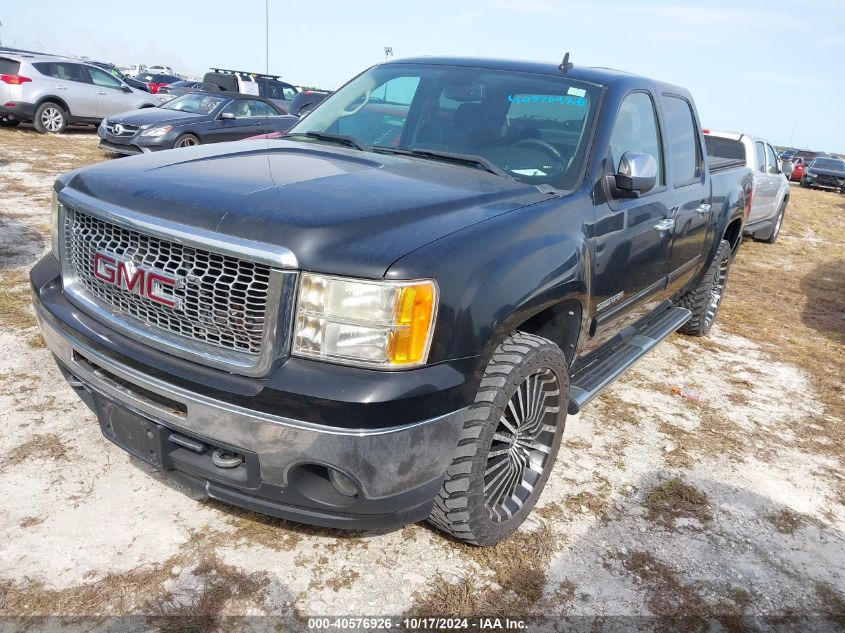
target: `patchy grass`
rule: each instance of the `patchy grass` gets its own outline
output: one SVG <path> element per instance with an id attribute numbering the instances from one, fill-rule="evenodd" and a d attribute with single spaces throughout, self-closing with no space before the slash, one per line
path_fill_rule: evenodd
<path id="1" fill-rule="evenodd" d="M 651 613 L 661 617 L 671 630 L 684 631 L 705 631 L 707 624 L 706 619 L 711 613 L 709 606 L 696 588 L 682 583 L 675 572 L 671 567 L 648 552 L 635 551 L 621 557 L 624 569 L 634 576 L 647 592 L 646 604 Z"/>
<path id="2" fill-rule="evenodd" d="M 806 517 L 800 514 L 785 508 L 777 512 L 766 515 L 765 517 L 775 528 L 779 532 L 783 534 L 793 534 L 804 526 L 807 522 Z"/>
<path id="3" fill-rule="evenodd" d="M 37 460 L 68 460 L 72 449 L 66 445 L 57 433 L 38 434 L 22 444 L 11 450 L 4 464 L 4 469 L 11 466 L 15 466 L 26 461 Z"/>
<path id="4" fill-rule="evenodd" d="M 706 494 L 677 478 L 673 478 L 652 488 L 647 495 L 644 505 L 647 511 L 646 518 L 661 524 L 668 528 L 674 528 L 675 520 L 679 518 L 693 518 L 703 523 L 709 522 L 712 518 Z"/>
<path id="5" fill-rule="evenodd" d="M 34 326 L 36 322 L 33 314 L 30 309 L 31 304 L 28 275 L 24 270 L 19 269 L 0 272 L 0 324 L 16 329 L 22 329 Z"/>
<path id="6" fill-rule="evenodd" d="M 822 418 L 819 429 L 809 429 L 801 435 L 805 448 L 845 460 L 845 426 L 842 422 L 842 405 L 845 394 L 845 196 L 791 187 L 791 199 L 780 238 L 776 244 L 771 245 L 745 240 L 732 267 L 729 288 L 721 308 L 719 323 L 725 331 L 757 341 L 773 359 L 800 366 L 809 376 L 813 386 L 813 396 L 826 406 L 827 415 Z"/>
<path id="7" fill-rule="evenodd" d="M 42 517 L 28 516 L 22 519 L 19 523 L 19 528 L 26 529 L 38 525 L 44 522 L 45 519 Z"/>
<path id="8" fill-rule="evenodd" d="M 481 548 L 455 542 L 452 546 L 463 555 L 476 562 L 481 571 L 472 571 L 451 582 L 439 576 L 426 594 L 415 594 L 415 604 L 407 613 L 426 616 L 445 615 L 473 617 L 479 614 L 492 615 L 527 615 L 533 613 L 533 608 L 541 601 L 546 582 L 547 564 L 558 547 L 558 537 L 544 521 L 539 528 L 533 531 L 519 531 L 493 547 Z"/>
<path id="9" fill-rule="evenodd" d="M 818 583 L 815 587 L 815 592 L 821 612 L 826 616 L 837 623 L 841 627 L 845 627 L 845 598 L 828 584 L 822 583 Z"/>

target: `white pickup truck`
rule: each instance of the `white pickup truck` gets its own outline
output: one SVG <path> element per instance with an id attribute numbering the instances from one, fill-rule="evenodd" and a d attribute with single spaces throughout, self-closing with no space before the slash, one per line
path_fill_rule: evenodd
<path id="1" fill-rule="evenodd" d="M 791 164 L 782 166 L 772 145 L 764 139 L 745 134 L 704 130 L 704 134 L 708 157 L 719 159 L 741 161 L 751 168 L 753 173 L 753 192 L 751 208 L 744 227 L 744 234 L 771 244 L 775 242 L 780 231 L 790 195 L 789 178 L 791 171 Z M 784 169 L 790 172 L 784 174 Z"/>

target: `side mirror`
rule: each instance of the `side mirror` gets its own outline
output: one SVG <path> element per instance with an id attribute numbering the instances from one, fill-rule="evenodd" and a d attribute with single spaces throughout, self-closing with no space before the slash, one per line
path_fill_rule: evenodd
<path id="1" fill-rule="evenodd" d="M 648 154 L 632 152 L 625 152 L 620 160 L 616 174 L 613 176 L 615 187 L 614 195 L 618 197 L 637 197 L 653 189 L 657 182 L 657 164 L 655 158 Z"/>
<path id="2" fill-rule="evenodd" d="M 792 161 L 783 161 L 781 168 L 782 173 L 789 179 L 792 175 L 794 171 L 794 165 Z"/>
<path id="3" fill-rule="evenodd" d="M 121 90 L 125 93 L 132 93 L 133 91 L 131 87 L 126 85 L 122 85 Z"/>
<path id="4" fill-rule="evenodd" d="M 236 118 L 235 114 L 234 114 L 230 112 L 225 112 L 220 115 L 220 119 L 223 120 L 235 120 Z"/>

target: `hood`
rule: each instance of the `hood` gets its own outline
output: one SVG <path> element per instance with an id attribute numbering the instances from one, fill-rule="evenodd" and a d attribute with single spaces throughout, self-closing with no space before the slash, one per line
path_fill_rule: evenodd
<path id="1" fill-rule="evenodd" d="M 207 115 L 201 114 L 196 114 L 174 110 L 163 109 L 156 107 L 133 110 L 107 117 L 108 121 L 112 123 L 121 123 L 140 126 L 153 124 L 158 125 L 168 124 L 175 125 L 184 124 L 202 117 L 207 117 Z"/>
<path id="2" fill-rule="evenodd" d="M 242 238 L 285 247 L 296 255 L 300 269 L 377 279 L 400 257 L 441 237 L 487 219 L 548 198 L 536 188 L 478 170 L 421 159 L 381 155 L 311 143 L 299 143 L 286 140 L 256 140 L 196 147 L 109 161 L 69 174 L 63 181 L 66 186 L 110 204 L 171 221 Z"/>
<path id="3" fill-rule="evenodd" d="M 845 170 L 827 169 L 808 166 L 805 166 L 805 170 L 809 173 L 815 175 L 820 175 L 833 176 L 839 178 L 845 178 Z"/>

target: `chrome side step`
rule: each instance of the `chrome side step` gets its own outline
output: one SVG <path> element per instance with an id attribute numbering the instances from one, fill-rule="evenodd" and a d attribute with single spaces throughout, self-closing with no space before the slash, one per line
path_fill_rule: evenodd
<path id="1" fill-rule="evenodd" d="M 610 348 L 604 356 L 597 359 L 571 376 L 568 414 L 576 414 L 605 388 L 659 343 L 687 322 L 691 316 L 690 310 L 678 307 L 671 307 L 656 318 L 648 322 L 640 329 L 634 330 L 617 345 Z"/>

